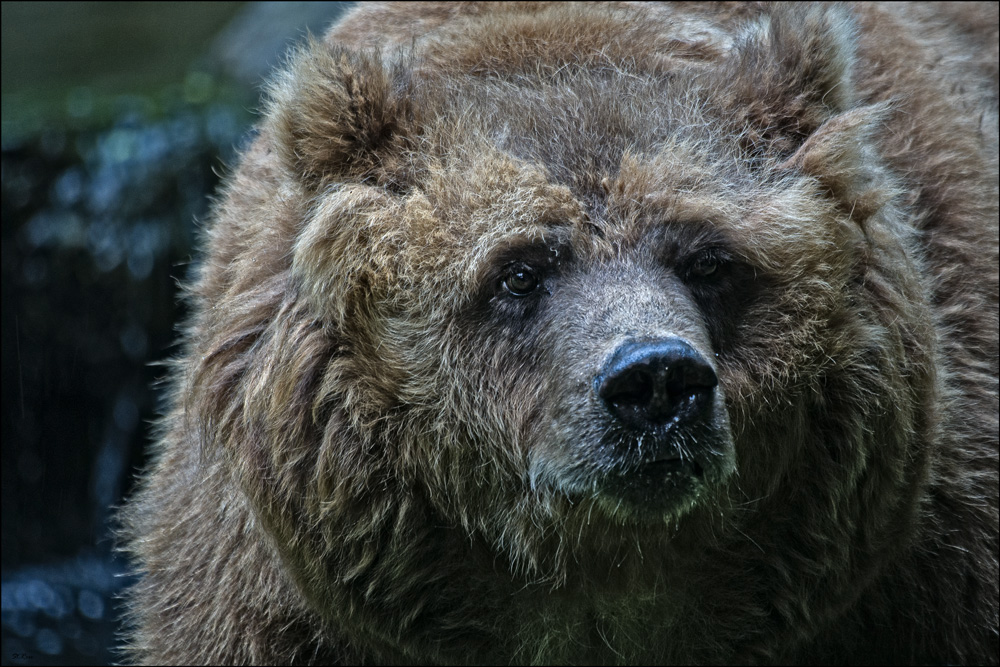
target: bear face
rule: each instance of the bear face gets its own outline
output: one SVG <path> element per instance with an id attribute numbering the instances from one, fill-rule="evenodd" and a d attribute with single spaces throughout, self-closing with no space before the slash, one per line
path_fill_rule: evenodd
<path id="1" fill-rule="evenodd" d="M 896 391 L 855 348 L 859 337 L 888 355 L 883 339 L 918 336 L 922 296 L 905 280 L 891 286 L 907 304 L 896 313 L 853 312 L 848 303 L 871 301 L 855 286 L 865 280 L 865 227 L 893 227 L 892 182 L 849 144 L 863 140 L 884 113 L 882 108 L 803 110 L 801 122 L 816 125 L 809 144 L 799 147 L 787 136 L 765 139 L 717 129 L 734 122 L 728 73 L 683 66 L 688 56 L 683 52 L 666 82 L 642 70 L 596 70 L 567 61 L 575 52 L 529 52 L 522 59 L 560 73 L 536 83 L 531 95 L 515 94 L 507 67 L 449 95 L 450 77 L 417 81 L 414 67 L 334 54 L 318 44 L 301 56 L 324 82 L 296 80 L 291 91 L 277 90 L 274 103 L 290 171 L 318 175 L 333 168 L 324 154 L 311 166 L 301 164 L 308 145 L 327 145 L 306 117 L 296 129 L 292 116 L 311 89 L 326 91 L 347 80 L 384 106 L 351 124 L 384 123 L 349 135 L 381 138 L 356 147 L 359 172 L 325 186 L 293 247 L 292 272 L 316 316 L 343 329 L 336 334 L 355 348 L 339 360 L 371 393 L 359 401 L 374 422 L 392 410 L 398 459 L 411 463 L 406 476 L 428 493 L 441 516 L 504 539 L 514 521 L 521 532 L 574 530 L 597 511 L 618 521 L 673 521 L 699 502 L 710 512 L 734 494 L 724 483 L 738 466 L 750 497 L 769 493 L 767 485 L 797 452 L 739 451 L 750 460 L 738 465 L 729 416 L 736 411 L 744 442 L 786 426 L 791 394 L 836 373 L 867 377 L 868 390 L 889 400 Z M 802 86 L 818 101 L 851 84 L 833 74 L 815 74 Z M 849 202 L 839 201 L 823 183 L 862 169 L 866 181 L 844 185 Z M 540 564 L 542 536 L 532 534 L 512 560 Z M 905 235 L 891 234 L 887 252 L 904 255 Z M 920 363 L 897 353 L 881 362 L 898 367 Z M 846 210 L 864 198 L 880 200 L 865 213 Z M 782 45 L 749 43 L 745 49 L 794 51 Z M 757 466 L 765 468 L 759 481 L 748 474 Z M 339 155 L 331 163 L 341 169 L 349 160 Z M 774 54 L 743 54 L 744 59 L 763 59 Z M 832 26 L 825 39 L 841 39 Z"/>
<path id="2" fill-rule="evenodd" d="M 955 394 L 943 313 L 939 276 L 960 270 L 926 239 L 935 213 L 905 176 L 893 131 L 899 101 L 874 93 L 867 59 L 858 67 L 857 22 L 843 7 L 706 10 L 539 6 L 492 9 L 428 7 L 384 40 L 404 49 L 364 49 L 392 8 L 365 7 L 332 31 L 330 42 L 304 45 L 274 82 L 260 134 L 217 209 L 193 295 L 195 307 L 157 466 L 126 517 L 146 578 L 134 591 L 136 656 L 212 661 L 653 662 L 787 661 L 807 655 L 842 660 L 986 656 L 996 615 L 996 501 L 964 503 L 995 488 L 995 376 L 964 373 L 979 398 Z M 869 627 L 892 627 L 911 639 L 941 594 L 905 582 L 939 567 L 963 574 L 969 627 L 885 650 Z M 927 558 L 947 523 L 962 525 L 967 562 Z M 956 434 L 942 405 L 965 399 L 984 435 Z M 962 228 L 995 252 L 996 231 L 974 217 L 948 219 L 936 233 Z M 958 339 L 996 346 L 996 332 L 973 322 Z M 939 192 L 952 192 L 962 178 L 945 175 Z M 216 583 L 211 602 L 200 590 Z"/>

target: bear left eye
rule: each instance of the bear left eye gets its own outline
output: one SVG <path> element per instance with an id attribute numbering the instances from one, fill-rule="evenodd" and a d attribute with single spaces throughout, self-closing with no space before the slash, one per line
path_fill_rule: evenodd
<path id="1" fill-rule="evenodd" d="M 715 251 L 710 251 L 699 254 L 689 266 L 688 273 L 691 277 L 700 278 L 708 278 L 718 273 L 721 266 L 724 262 L 725 258 Z"/>
<path id="2" fill-rule="evenodd" d="M 527 296 L 536 290 L 540 286 L 540 281 L 537 275 L 528 267 L 521 265 L 512 268 L 507 274 L 503 281 L 503 286 L 507 292 L 514 296 L 519 297 Z"/>
<path id="3" fill-rule="evenodd" d="M 718 268 L 718 263 L 714 258 L 708 257 L 697 260 L 692 267 L 691 271 L 692 275 L 699 277 L 706 277 L 715 273 Z"/>

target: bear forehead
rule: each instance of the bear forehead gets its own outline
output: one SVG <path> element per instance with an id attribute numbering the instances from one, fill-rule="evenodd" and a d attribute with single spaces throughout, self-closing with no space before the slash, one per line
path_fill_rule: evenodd
<path id="1" fill-rule="evenodd" d="M 774 181 L 769 187 L 745 191 L 737 181 L 748 176 L 725 174 L 726 167 L 690 158 L 699 149 L 696 143 L 669 140 L 650 156 L 625 151 L 612 169 L 555 179 L 545 164 L 518 158 L 492 144 L 480 143 L 475 150 L 456 151 L 449 158 L 425 165 L 422 180 L 405 193 L 392 195 L 369 186 L 346 185 L 329 193 L 316 215 L 327 229 L 342 227 L 353 231 L 326 252 L 352 257 L 365 256 L 388 290 L 425 289 L 433 282 L 471 296 L 483 281 L 483 276 L 503 262 L 536 257 L 541 249 L 563 260 L 574 258 L 585 263 L 627 260 L 631 253 L 668 260 L 677 253 L 690 252 L 701 244 L 723 242 L 733 251 L 759 266 L 785 261 L 792 235 L 800 241 L 799 249 L 831 243 L 831 230 L 822 225 L 802 227 L 802 219 L 818 219 L 822 202 L 806 183 L 791 179 Z M 345 213 L 365 210 L 362 219 Z"/>
<path id="2" fill-rule="evenodd" d="M 413 212 L 421 211 L 419 230 L 440 232 L 442 225 L 453 233 L 456 243 L 481 245 L 486 237 L 522 236 L 533 237 L 554 226 L 569 225 L 579 231 L 607 224 L 609 233 L 627 219 L 707 220 L 730 217 L 741 200 L 760 194 L 760 179 L 734 154 L 740 149 L 727 137 L 715 137 L 697 105 L 689 104 L 690 87 L 674 93 L 665 82 L 629 80 L 618 72 L 599 74 L 580 72 L 567 74 L 564 81 L 527 88 L 507 83 L 472 81 L 446 95 L 419 94 L 425 124 L 417 148 L 409 154 L 410 194 L 421 195 L 409 203 Z"/>
<path id="3" fill-rule="evenodd" d="M 683 141 L 698 147 L 684 156 L 688 163 L 717 161 L 737 149 L 728 133 L 719 133 L 714 101 L 718 87 L 695 72 L 679 68 L 666 77 L 658 77 L 612 68 L 589 69 L 570 64 L 549 76 L 504 78 L 465 76 L 441 79 L 417 75 L 413 94 L 429 140 L 421 148 L 421 155 L 475 154 L 487 147 L 494 147 L 524 160 L 544 165 L 552 179 L 579 181 L 583 174 L 602 173 L 602 177 L 615 173 L 624 153 L 656 153 L 664 143 Z"/>
<path id="4" fill-rule="evenodd" d="M 684 158 L 698 148 L 679 142 L 669 142 L 653 154 L 638 154 L 626 149 L 615 157 L 615 163 L 602 169 L 596 160 L 576 171 L 559 172 L 558 166 L 543 160 L 530 161 L 492 146 L 483 146 L 472 155 L 467 155 L 449 164 L 438 165 L 428 170 L 428 177 L 405 199 L 411 230 L 418 237 L 449 232 L 459 249 L 498 243 L 506 239 L 532 240 L 553 237 L 568 241 L 596 235 L 624 242 L 627 229 L 666 223 L 722 224 L 737 216 L 746 197 L 718 165 L 694 163 Z"/>

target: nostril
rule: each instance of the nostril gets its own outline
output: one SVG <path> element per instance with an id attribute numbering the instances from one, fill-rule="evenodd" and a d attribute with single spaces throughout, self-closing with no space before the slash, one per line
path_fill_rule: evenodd
<path id="1" fill-rule="evenodd" d="M 651 341 L 626 343 L 619 348 L 605 365 L 596 382 L 597 393 L 612 413 L 619 419 L 634 428 L 648 429 L 665 423 L 681 415 L 690 403 L 699 403 L 717 385 L 717 377 L 709 362 L 689 344 L 677 337 Z"/>
<path id="2" fill-rule="evenodd" d="M 641 404 L 649 401 L 654 392 L 654 375 L 646 369 L 636 368 L 627 373 L 619 373 L 610 377 L 603 387 L 602 396 L 605 400 L 609 400 L 619 403 Z"/>

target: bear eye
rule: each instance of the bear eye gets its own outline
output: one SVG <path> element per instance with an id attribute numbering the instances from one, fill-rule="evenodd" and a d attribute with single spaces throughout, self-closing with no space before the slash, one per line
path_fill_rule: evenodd
<path id="1" fill-rule="evenodd" d="M 691 269 L 692 275 L 699 277 L 706 277 L 715 273 L 718 268 L 718 262 L 712 257 L 704 257 L 696 260 Z"/>
<path id="2" fill-rule="evenodd" d="M 689 266 L 688 271 L 688 275 L 695 278 L 708 278 L 718 273 L 721 266 L 727 259 L 719 252 L 714 250 L 703 252 L 696 256 Z"/>
<path id="3" fill-rule="evenodd" d="M 506 291 L 512 295 L 517 297 L 521 297 L 529 295 L 539 287 L 540 281 L 536 274 L 529 267 L 522 265 L 511 267 L 503 281 L 503 286 Z"/>

